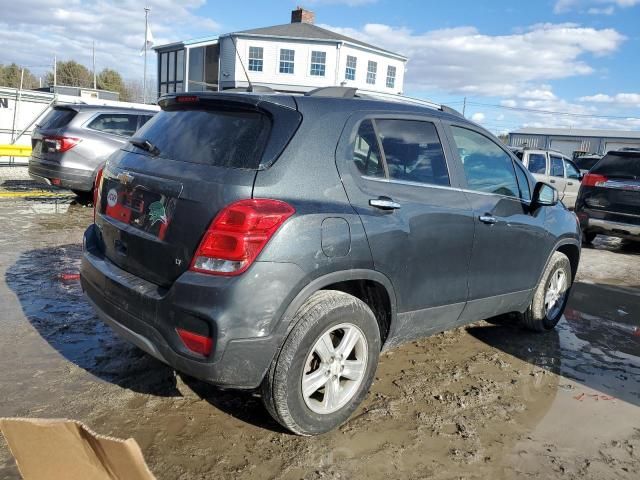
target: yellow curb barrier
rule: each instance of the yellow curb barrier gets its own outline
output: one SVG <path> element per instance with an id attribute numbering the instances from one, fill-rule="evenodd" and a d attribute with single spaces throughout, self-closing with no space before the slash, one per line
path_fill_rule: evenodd
<path id="1" fill-rule="evenodd" d="M 58 193 L 39 191 L 26 191 L 22 192 L 0 192 L 0 198 L 9 198 L 32 197 L 68 197 L 74 195 L 71 193 Z"/>
<path id="2" fill-rule="evenodd" d="M 32 153 L 32 147 L 28 145 L 22 145 L 2 144 L 0 147 L 0 157 L 4 156 L 17 157 L 30 157 Z"/>

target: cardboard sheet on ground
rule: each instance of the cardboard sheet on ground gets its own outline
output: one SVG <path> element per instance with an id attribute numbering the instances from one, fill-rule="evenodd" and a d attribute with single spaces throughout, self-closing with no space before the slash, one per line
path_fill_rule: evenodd
<path id="1" fill-rule="evenodd" d="M 17 463 L 18 469 L 25 480 L 118 480 L 122 479 L 143 480 L 155 480 L 145 461 L 139 446 L 133 438 L 123 440 L 96 434 L 79 421 L 61 419 L 0 418 L 0 428 Z"/>

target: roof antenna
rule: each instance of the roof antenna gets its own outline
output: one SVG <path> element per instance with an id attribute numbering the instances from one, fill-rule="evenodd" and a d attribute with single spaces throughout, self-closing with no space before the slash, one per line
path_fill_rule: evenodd
<path id="1" fill-rule="evenodd" d="M 248 84 L 247 92 L 253 92 L 253 86 L 243 62 L 241 57 L 238 51 L 236 42 L 234 37 L 230 36 L 231 39 L 234 46 L 235 51 L 243 70 Z"/>

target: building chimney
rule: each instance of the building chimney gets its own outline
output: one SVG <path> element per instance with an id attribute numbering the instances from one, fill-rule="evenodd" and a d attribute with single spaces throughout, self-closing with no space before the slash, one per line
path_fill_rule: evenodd
<path id="1" fill-rule="evenodd" d="M 291 23 L 303 23 L 314 24 L 315 20 L 315 14 L 311 11 L 305 9 L 299 6 L 291 12 Z"/>

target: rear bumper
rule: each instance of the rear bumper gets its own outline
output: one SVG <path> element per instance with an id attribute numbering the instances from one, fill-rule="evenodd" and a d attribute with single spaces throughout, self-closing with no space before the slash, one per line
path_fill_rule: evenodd
<path id="1" fill-rule="evenodd" d="M 100 254 L 95 248 L 96 240 L 95 226 L 91 225 L 85 234 L 85 245 L 81 268 L 81 279 L 83 290 L 100 318 L 126 340 L 179 371 L 212 384 L 224 387 L 251 389 L 259 386 L 284 336 L 277 328 L 280 319 L 295 293 L 292 286 L 303 282 L 303 273 L 296 265 L 256 262 L 244 277 L 218 277 L 190 272 L 185 273 L 168 289 L 163 289 L 121 269 Z M 176 333 L 178 327 L 213 337 L 213 349 L 210 357 L 205 358 L 186 349 Z"/>
<path id="2" fill-rule="evenodd" d="M 587 229 L 592 232 L 599 231 L 615 236 L 619 236 L 640 237 L 640 226 L 631 224 L 598 219 L 589 219 Z"/>
<path id="3" fill-rule="evenodd" d="M 635 216 L 618 214 L 615 214 L 615 219 L 613 218 L 614 214 L 605 212 L 593 211 L 589 209 L 583 208 L 577 214 L 580 221 L 581 227 L 584 232 L 598 233 L 607 235 L 636 240 L 640 239 L 640 218 L 636 220 Z"/>
<path id="4" fill-rule="evenodd" d="M 54 185 L 69 189 L 89 192 L 93 189 L 94 175 L 93 171 L 67 167 L 58 163 L 44 160 L 37 157 L 31 157 L 28 168 L 30 176 L 36 180 L 49 185 Z M 60 183 L 55 183 L 50 180 L 57 179 Z"/>

